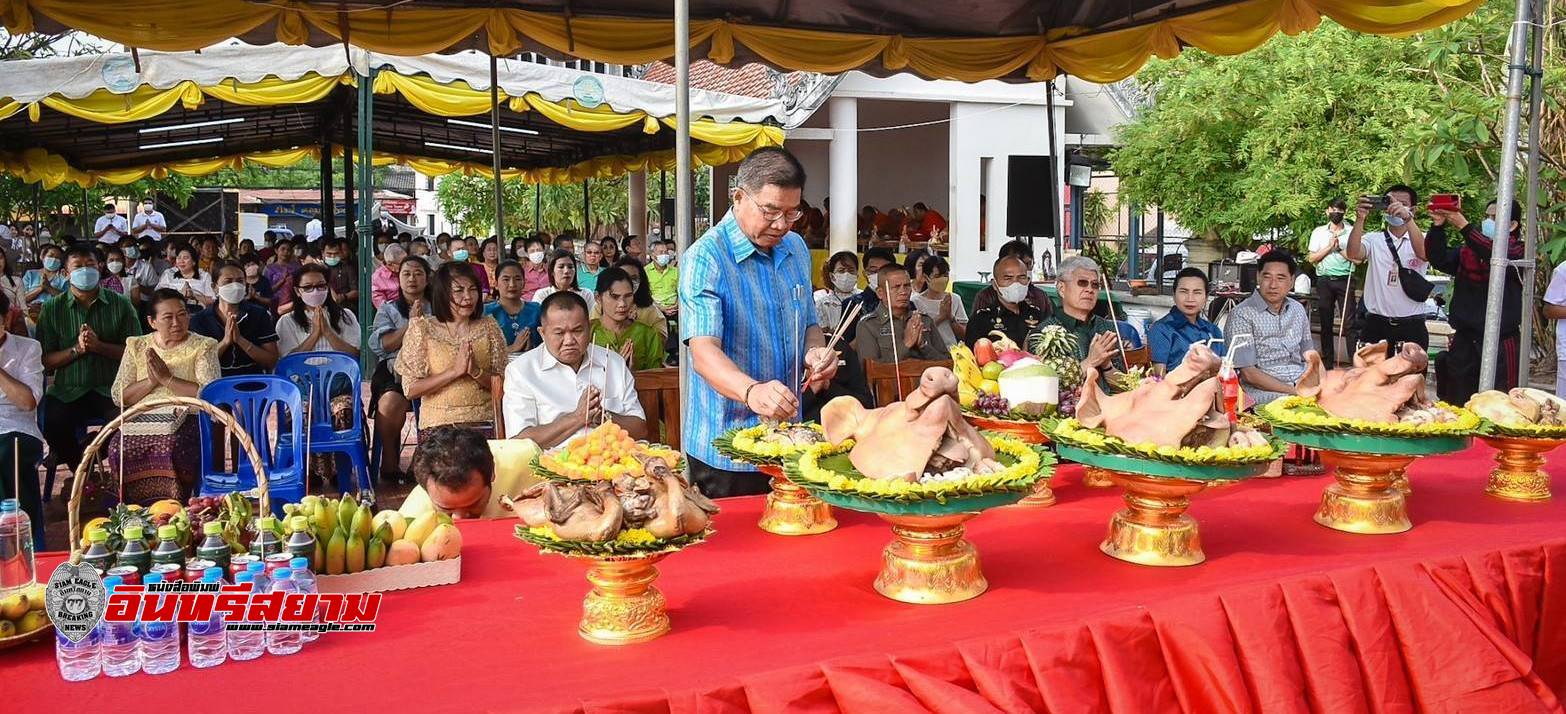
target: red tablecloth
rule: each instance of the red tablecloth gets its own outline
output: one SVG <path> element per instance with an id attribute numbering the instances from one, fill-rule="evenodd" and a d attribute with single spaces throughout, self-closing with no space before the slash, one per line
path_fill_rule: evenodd
<path id="1" fill-rule="evenodd" d="M 7 711 L 107 711 L 130 702 L 181 701 L 194 692 L 231 698 L 245 693 L 366 710 L 659 712 L 800 711 L 902 712 L 1081 711 L 1157 712 L 1558 711 L 1566 690 L 1566 503 L 1510 504 L 1481 495 L 1492 452 L 1480 446 L 1464 454 L 1423 460 L 1412 468 L 1414 531 L 1394 536 L 1356 536 L 1325 529 L 1310 520 L 1325 478 L 1263 480 L 1208 491 L 1193 499 L 1209 562 L 1183 570 L 1138 567 L 1105 557 L 1096 549 L 1119 493 L 1081 488 L 1076 466 L 1061 469 L 1058 505 L 1047 510 L 991 510 L 969 524 L 992 589 L 969 603 L 919 607 L 886 600 L 870 588 L 889 529 L 876 518 L 843 512 L 837 532 L 804 538 L 773 537 L 754 528 L 761 499 L 726 500 L 711 542 L 665 560 L 658 584 L 669 601 L 675 632 L 650 644 L 618 648 L 589 645 L 574 632 L 586 587 L 581 563 L 542 555 L 511 538 L 511 522 L 464 523 L 464 579 L 460 585 L 389 594 L 375 633 L 330 635 L 298 655 L 69 685 L 59 678 L 48 646 L 0 654 Z"/>

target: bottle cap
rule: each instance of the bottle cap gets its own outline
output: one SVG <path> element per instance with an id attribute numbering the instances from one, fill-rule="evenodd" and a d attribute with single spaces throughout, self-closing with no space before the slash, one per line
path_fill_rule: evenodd
<path id="1" fill-rule="evenodd" d="M 204 570 L 202 576 L 202 582 L 206 583 L 221 582 L 224 572 L 222 568 L 216 567 L 211 567 Z"/>
<path id="2" fill-rule="evenodd" d="M 246 570 L 235 575 L 234 579 L 236 584 L 241 583 L 253 583 L 255 574 L 254 571 Z"/>
<path id="3" fill-rule="evenodd" d="M 260 529 L 269 531 L 274 529 L 276 525 L 276 518 L 272 516 L 265 516 L 258 519 L 258 526 Z"/>
<path id="4" fill-rule="evenodd" d="M 247 565 L 247 572 L 258 573 L 264 572 L 265 564 L 259 561 L 251 562 Z"/>
<path id="5" fill-rule="evenodd" d="M 122 576 L 106 576 L 102 582 L 107 592 L 111 593 L 124 582 Z"/>
<path id="6" fill-rule="evenodd" d="M 135 540 L 139 540 L 144 538 L 144 530 L 142 526 L 136 525 L 125 526 L 123 533 L 124 539 L 128 541 Z"/>
<path id="7" fill-rule="evenodd" d="M 142 576 L 143 585 L 149 585 L 163 582 L 164 577 L 163 573 L 157 572 L 149 572 Z"/>
<path id="8" fill-rule="evenodd" d="M 309 562 L 308 558 L 302 557 L 294 557 L 289 562 L 289 568 L 296 570 L 304 570 L 309 568 Z"/>
<path id="9" fill-rule="evenodd" d="M 100 527 L 95 527 L 89 531 L 88 536 L 89 542 L 97 544 L 106 543 L 108 535 L 106 530 Z"/>
<path id="10" fill-rule="evenodd" d="M 17 499 L 5 499 L 0 501 L 0 513 L 7 513 L 19 511 L 19 503 Z"/>
<path id="11" fill-rule="evenodd" d="M 292 575 L 292 568 L 279 568 L 273 572 L 273 580 L 282 580 L 289 579 Z"/>
<path id="12" fill-rule="evenodd" d="M 221 535 L 223 530 L 223 525 L 215 520 L 204 524 L 203 527 L 203 533 L 206 535 Z"/>
<path id="13" fill-rule="evenodd" d="M 291 527 L 294 532 L 307 531 L 309 525 L 307 517 L 301 516 L 294 516 L 290 522 Z"/>
<path id="14" fill-rule="evenodd" d="M 167 542 L 172 541 L 176 541 L 178 537 L 178 528 L 173 525 L 162 525 L 157 530 L 158 540 Z"/>

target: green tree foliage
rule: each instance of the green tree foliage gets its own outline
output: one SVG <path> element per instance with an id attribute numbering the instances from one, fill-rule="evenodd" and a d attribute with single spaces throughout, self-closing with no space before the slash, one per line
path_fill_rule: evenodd
<path id="1" fill-rule="evenodd" d="M 1156 97 L 1155 105 L 1123 130 L 1112 160 L 1127 199 L 1160 206 L 1193 231 L 1219 239 L 1232 248 L 1249 246 L 1255 238 L 1274 234 L 1302 244 L 1330 199 L 1379 191 L 1391 182 L 1409 183 L 1425 195 L 1436 191 L 1461 194 L 1474 215 L 1493 194 L 1501 133 L 1505 35 L 1510 23 L 1510 3 L 1490 3 L 1459 23 L 1413 38 L 1386 38 L 1356 33 L 1331 23 L 1296 37 L 1279 36 L 1255 51 L 1233 58 L 1189 50 L 1174 60 L 1153 63 L 1138 77 Z"/>
<path id="2" fill-rule="evenodd" d="M 518 180 L 503 181 L 506 229 L 511 236 L 540 230 L 553 234 L 569 229 L 583 230 L 583 196 L 581 184 L 535 186 Z M 437 180 L 437 198 L 442 210 L 462 234 L 489 235 L 493 233 L 494 215 L 494 183 L 485 177 L 452 175 Z M 605 231 L 621 236 L 628 230 L 628 192 L 626 176 L 589 181 L 592 213 L 590 227 L 596 235 Z M 657 174 L 649 174 L 647 183 L 649 226 L 657 223 L 660 194 Z M 697 172 L 695 203 L 699 209 L 707 205 L 710 192 L 710 172 L 704 169 Z M 535 190 L 540 192 L 539 216 L 542 221 L 535 221 Z M 673 176 L 667 181 L 670 197 L 675 193 Z"/>

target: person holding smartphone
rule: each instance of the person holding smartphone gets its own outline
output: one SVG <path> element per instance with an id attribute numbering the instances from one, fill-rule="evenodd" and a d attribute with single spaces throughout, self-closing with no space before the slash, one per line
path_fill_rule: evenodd
<path id="1" fill-rule="evenodd" d="M 1368 261 L 1364 292 L 1366 314 L 1359 340 L 1366 345 L 1385 340 L 1390 357 L 1402 342 L 1413 342 L 1424 348 L 1429 347 L 1429 336 L 1425 321 L 1428 309 L 1424 301 L 1410 296 L 1401 275 L 1405 268 L 1423 277 L 1428 267 L 1425 237 L 1415 219 L 1412 208 L 1417 200 L 1417 193 L 1407 185 L 1398 184 L 1390 187 L 1380 197 L 1362 197 L 1356 207 L 1356 222 L 1348 237 L 1345 257 L 1356 263 Z M 1367 220 L 1372 212 L 1381 211 L 1384 224 L 1383 230 L 1367 231 Z"/>

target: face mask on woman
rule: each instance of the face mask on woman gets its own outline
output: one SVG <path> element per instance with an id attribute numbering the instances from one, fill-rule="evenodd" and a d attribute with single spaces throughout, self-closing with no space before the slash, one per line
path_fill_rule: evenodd
<path id="1" fill-rule="evenodd" d="M 848 272 L 838 272 L 832 274 L 832 280 L 833 286 L 837 292 L 844 293 L 848 293 L 853 291 L 857 284 L 857 278 L 856 274 Z M 661 258 L 666 256 L 657 256 Z"/>
<path id="2" fill-rule="evenodd" d="M 60 258 L 51 256 L 43 258 L 42 265 L 45 270 L 51 272 L 59 270 L 61 268 L 62 262 Z"/>
<path id="3" fill-rule="evenodd" d="M 469 252 L 465 249 L 460 249 L 452 252 L 452 260 L 460 262 L 467 261 L 469 258 Z"/>
<path id="4" fill-rule="evenodd" d="M 1482 223 L 1482 234 L 1494 240 L 1496 234 L 1496 223 L 1494 219 L 1486 217 Z"/>
<path id="5" fill-rule="evenodd" d="M 218 287 L 217 291 L 220 298 L 223 302 L 232 305 L 236 305 L 243 301 L 248 293 L 248 286 L 243 282 L 236 282 L 232 283 L 228 283 Z"/>
<path id="6" fill-rule="evenodd" d="M 123 261 L 108 261 L 107 266 L 109 273 L 113 275 L 119 275 L 123 269 L 124 265 Z"/>
<path id="7" fill-rule="evenodd" d="M 538 264 L 542 263 L 545 258 L 545 253 L 542 251 L 532 251 L 527 253 L 527 258 L 531 263 Z"/>
<path id="8" fill-rule="evenodd" d="M 318 308 L 324 305 L 328 297 L 328 292 L 324 287 L 318 289 L 300 292 L 300 299 L 309 307 L 314 308 Z"/>

